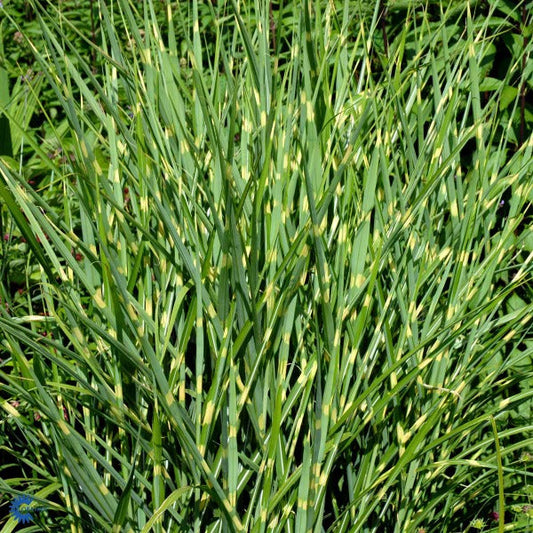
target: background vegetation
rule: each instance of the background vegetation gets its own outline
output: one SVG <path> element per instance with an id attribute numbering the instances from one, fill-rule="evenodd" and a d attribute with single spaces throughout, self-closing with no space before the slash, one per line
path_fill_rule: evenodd
<path id="1" fill-rule="evenodd" d="M 0 445 L 1 533 L 13 531 L 273 531 L 404 532 L 532 531 L 532 459 L 533 311 L 531 205 L 533 199 L 532 2 L 520 1 L 240 1 L 141 2 L 4 0 L 0 15 L 0 256 Z M 34 523 L 20 524 L 9 513 L 9 502 L 22 493 L 34 497 Z"/>

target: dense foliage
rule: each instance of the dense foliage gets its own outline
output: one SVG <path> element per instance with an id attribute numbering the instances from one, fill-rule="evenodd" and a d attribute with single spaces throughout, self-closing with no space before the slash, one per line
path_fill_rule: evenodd
<path id="1" fill-rule="evenodd" d="M 533 237 L 531 232 L 533 179 L 533 2 L 508 0 L 270 1 L 84 1 L 4 0 L 0 13 L 0 449 L 1 531 L 156 531 L 403 532 L 530 531 L 533 526 L 533 334 Z M 31 522 L 20 521 L 18 504 L 33 509 Z"/>

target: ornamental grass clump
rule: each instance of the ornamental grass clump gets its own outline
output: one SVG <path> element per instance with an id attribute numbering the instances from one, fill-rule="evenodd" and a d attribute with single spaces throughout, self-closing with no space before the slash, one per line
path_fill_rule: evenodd
<path id="1" fill-rule="evenodd" d="M 196 2 L 91 2 L 98 23 L 91 42 L 61 5 L 28 0 L 42 32 L 26 41 L 34 52 L 38 75 L 25 85 L 18 82 L 2 110 L 12 129 L 11 154 L 0 157 L 3 232 L 13 237 L 2 244 L 2 298 L 11 305 L 0 308 L 2 407 L 0 489 L 34 495 L 48 504 L 41 521 L 52 531 L 337 532 L 462 531 L 496 511 L 503 526 L 507 507 L 525 504 L 532 473 L 521 457 L 532 448 L 532 240 L 528 231 L 533 195 L 532 110 L 520 102 L 531 77 L 531 40 L 518 41 L 503 67 L 497 48 L 515 31 L 518 11 L 494 2 L 389 2 L 386 15 L 377 1 L 371 11 L 356 2 Z M 45 94 L 55 101 L 53 117 L 43 99 Z M 27 128 L 33 116 L 40 118 L 38 129 Z M 1 531 L 15 527 L 11 518 Z"/>

